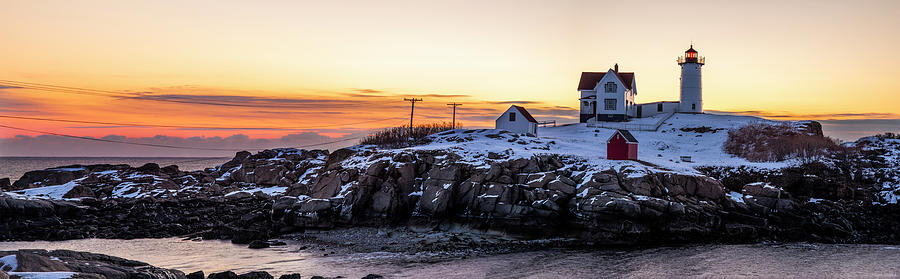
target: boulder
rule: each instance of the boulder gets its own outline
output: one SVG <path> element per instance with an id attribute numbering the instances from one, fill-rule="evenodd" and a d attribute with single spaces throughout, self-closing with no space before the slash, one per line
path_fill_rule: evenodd
<path id="1" fill-rule="evenodd" d="M 73 165 L 41 170 L 31 171 L 27 172 L 18 180 L 14 182 L 7 190 L 19 190 L 43 186 L 58 185 L 64 184 L 76 179 L 81 178 L 90 172 L 85 166 L 77 165 Z"/>
<path id="2" fill-rule="evenodd" d="M 38 253 L 46 251 L 20 250 L 15 254 L 18 266 L 16 269 L 17 272 L 41 272 L 64 271 L 72 271 L 63 262 L 54 260 L 47 256 Z"/>
<path id="3" fill-rule="evenodd" d="M 238 276 L 239 279 L 273 279 L 273 276 L 268 273 L 269 272 L 261 271 L 252 271 Z"/>
<path id="4" fill-rule="evenodd" d="M 249 243 L 248 248 L 253 249 L 257 249 L 268 248 L 271 246 L 270 245 L 267 241 L 259 240 L 254 240 Z"/>
<path id="5" fill-rule="evenodd" d="M 91 198 L 95 197 L 95 196 L 91 188 L 87 186 L 78 184 L 80 185 L 75 186 L 69 191 L 65 194 L 64 193 L 63 198 L 78 198 L 91 197 Z"/>
<path id="6" fill-rule="evenodd" d="M 186 275 L 186 279 L 205 279 L 205 276 L 203 271 L 202 270 L 200 271 L 193 272 L 191 273 Z"/>
<path id="7" fill-rule="evenodd" d="M 297 203 L 299 206 L 299 212 L 314 212 L 331 209 L 331 201 L 326 199 L 307 199 Z"/>
<path id="8" fill-rule="evenodd" d="M 566 195 L 570 195 L 574 194 L 576 189 L 575 188 L 572 184 L 568 183 L 561 179 L 557 179 L 550 182 L 547 186 L 547 189 L 560 191 Z"/>
<path id="9" fill-rule="evenodd" d="M 214 273 L 208 274 L 210 275 L 206 278 L 208 279 L 239 279 L 238 275 L 231 271 L 223 271 L 225 272 Z"/>
<path id="10" fill-rule="evenodd" d="M 421 213 L 432 215 L 439 215 L 444 213 L 448 208 L 453 197 L 455 183 L 453 180 L 429 179 L 424 182 L 423 188 L 424 186 L 422 197 L 419 201 L 418 207 Z"/>
<path id="11" fill-rule="evenodd" d="M 284 274 L 279 277 L 279 279 L 301 279 L 301 275 L 298 273 L 292 273 L 290 274 Z"/>

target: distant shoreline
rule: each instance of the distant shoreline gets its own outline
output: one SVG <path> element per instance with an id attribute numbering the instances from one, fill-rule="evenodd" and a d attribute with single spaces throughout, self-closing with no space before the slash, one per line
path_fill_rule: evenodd
<path id="1" fill-rule="evenodd" d="M 57 156 L 0 156 L 0 158 L 37 158 L 60 159 L 68 159 L 91 158 L 111 158 L 134 159 L 147 159 L 170 158 L 199 159 L 218 159 L 222 158 L 229 159 L 234 156 L 226 156 L 220 157 L 216 156 L 212 157 L 198 156 L 161 156 L 155 157 L 133 156 Z"/>

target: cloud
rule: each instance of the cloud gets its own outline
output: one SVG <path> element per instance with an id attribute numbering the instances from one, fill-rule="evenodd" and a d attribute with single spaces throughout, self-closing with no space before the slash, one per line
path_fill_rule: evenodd
<path id="1" fill-rule="evenodd" d="M 35 102 L 29 100 L 25 98 L 20 98 L 16 95 L 11 95 L 0 91 L 0 112 L 30 113 L 35 113 L 39 112 L 42 106 Z"/>
<path id="2" fill-rule="evenodd" d="M 542 102 L 530 101 L 495 101 L 493 102 L 487 102 L 488 104 L 501 105 L 510 104 L 508 105 L 525 104 L 537 104 Z"/>
<path id="3" fill-rule="evenodd" d="M 835 119 L 857 118 L 860 119 L 885 119 L 900 118 L 900 114 L 892 113 L 842 113 L 820 114 L 802 114 L 786 112 L 779 112 L 756 110 L 728 111 L 714 110 L 706 110 L 707 112 L 738 115 L 747 115 L 768 118 L 778 118 L 795 119 L 812 120 Z"/>
<path id="4" fill-rule="evenodd" d="M 251 138 L 247 135 L 237 134 L 226 137 L 178 137 L 162 135 L 158 135 L 151 137 L 130 137 L 112 134 L 101 137 L 102 140 L 117 141 L 139 144 L 167 145 L 194 148 L 234 149 L 235 151 L 198 150 L 190 149 L 180 149 L 144 146 L 129 144 L 103 142 L 47 135 L 33 136 L 18 135 L 11 138 L 0 138 L 0 156 L 75 157 L 212 157 L 232 156 L 237 150 L 247 150 L 253 152 L 264 149 L 283 147 L 296 147 L 340 140 L 347 140 L 334 143 L 308 147 L 305 149 L 334 149 L 353 145 L 358 143 L 357 137 L 364 135 L 365 131 L 357 131 L 342 137 L 330 137 L 314 132 L 293 133 L 274 138 Z"/>
<path id="5" fill-rule="evenodd" d="M 14 86 L 0 85 L 0 90 L 7 89 L 20 89 L 24 87 Z"/>
<path id="6" fill-rule="evenodd" d="M 369 94 L 377 94 L 384 93 L 384 91 L 372 89 L 351 89 L 352 91 L 360 93 Z"/>

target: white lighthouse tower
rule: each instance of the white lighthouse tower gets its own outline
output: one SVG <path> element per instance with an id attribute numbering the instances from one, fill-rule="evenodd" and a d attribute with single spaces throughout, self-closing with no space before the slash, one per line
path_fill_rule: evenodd
<path id="1" fill-rule="evenodd" d="M 678 63 L 681 67 L 680 101 L 679 112 L 684 113 L 703 113 L 702 102 L 702 93 L 701 68 L 705 63 L 705 58 L 699 56 L 696 50 L 692 47 L 686 51 L 684 56 L 677 58 Z"/>

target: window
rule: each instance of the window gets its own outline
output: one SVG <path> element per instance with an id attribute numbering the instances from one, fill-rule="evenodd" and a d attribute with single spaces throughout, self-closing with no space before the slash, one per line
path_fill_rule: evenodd
<path id="1" fill-rule="evenodd" d="M 516 114 L 514 112 L 510 112 L 509 115 L 509 121 L 511 122 L 515 122 L 516 120 Z"/>
<path id="2" fill-rule="evenodd" d="M 607 82 L 605 85 L 605 92 L 608 93 L 615 93 L 617 90 L 617 85 L 613 82 Z"/>
<path id="3" fill-rule="evenodd" d="M 694 103 L 692 103 L 691 110 L 696 110 L 696 104 Z"/>
<path id="4" fill-rule="evenodd" d="M 615 110 L 617 101 L 616 99 L 605 99 L 604 102 L 604 109 L 607 110 Z"/>
<path id="5" fill-rule="evenodd" d="M 587 101 L 583 101 L 583 105 L 586 106 L 590 105 L 589 104 L 589 102 Z"/>
<path id="6" fill-rule="evenodd" d="M 663 110 L 663 105 L 664 104 L 661 103 L 657 104 L 657 110 L 658 112 L 662 112 Z"/>

